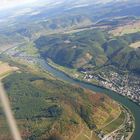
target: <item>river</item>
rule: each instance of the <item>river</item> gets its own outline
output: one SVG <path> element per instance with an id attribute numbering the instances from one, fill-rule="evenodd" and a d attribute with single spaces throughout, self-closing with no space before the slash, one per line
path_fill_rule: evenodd
<path id="1" fill-rule="evenodd" d="M 88 83 L 79 81 L 80 80 L 75 80 L 71 78 L 62 72 L 53 68 L 49 65 L 46 63 L 41 63 L 41 65 L 43 68 L 44 69 L 51 73 L 51 74 L 55 76 L 55 77 L 70 83 L 73 84 L 77 84 L 81 86 L 82 87 L 87 88 L 94 91 L 98 93 L 102 93 L 107 95 L 116 101 L 130 109 L 133 114 L 133 115 L 135 119 L 135 124 L 136 124 L 134 133 L 132 139 L 133 140 L 140 140 L 140 106 L 139 106 L 127 98 L 120 95 L 115 92 L 114 92 L 110 90 L 106 89 L 96 86 L 93 85 Z"/>

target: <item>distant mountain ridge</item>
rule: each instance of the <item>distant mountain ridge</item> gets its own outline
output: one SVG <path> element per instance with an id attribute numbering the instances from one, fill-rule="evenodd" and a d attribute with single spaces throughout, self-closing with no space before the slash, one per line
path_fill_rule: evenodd
<path id="1" fill-rule="evenodd" d="M 61 37 L 67 32 L 70 33 L 70 31 L 78 31 L 82 30 L 86 28 L 93 28 L 96 24 L 108 23 L 113 28 L 118 25 L 119 21 L 112 20 L 115 17 L 123 17 L 135 19 L 139 18 L 140 14 L 140 2 L 136 1 L 123 1 L 119 0 L 115 1 L 110 0 L 104 1 L 87 0 L 77 1 L 72 0 L 68 1 L 64 0 L 60 1 L 56 0 L 52 1 L 43 0 L 42 3 L 35 7 L 36 3 L 32 5 L 23 7 L 23 9 L 17 9 L 11 12 L 11 15 L 9 15 L 9 18 L 3 19 L 5 21 L 1 21 L 0 30 L 0 42 L 3 46 L 6 45 L 6 46 L 17 43 L 18 44 L 24 42 L 28 40 L 35 42 L 41 54 L 44 58 L 49 57 L 59 64 L 66 66 L 74 67 L 78 68 L 83 66 L 87 64 L 91 64 L 94 66 L 102 66 L 107 62 L 112 63 L 120 67 L 123 67 L 132 70 L 136 69 L 136 65 L 132 67 L 129 66 L 129 61 L 126 65 L 125 63 L 121 64 L 120 63 L 121 60 L 118 58 L 124 59 L 133 58 L 131 63 L 135 62 L 134 64 L 139 64 L 139 60 L 136 63 L 136 58 L 140 58 L 136 53 L 135 55 L 136 50 L 129 49 L 125 51 L 124 46 L 128 46 L 125 40 L 118 38 L 118 40 L 110 41 L 106 35 L 101 31 L 97 33 L 93 34 L 92 31 L 84 34 L 79 32 L 75 38 L 65 35 L 67 37 Z M 55 38 L 53 43 L 53 37 L 51 38 L 51 34 L 58 34 L 58 32 L 60 37 Z M 67 40 L 66 38 L 70 39 L 70 43 L 66 44 Z M 111 46 L 104 46 L 105 43 L 109 43 Z M 117 44 L 113 48 L 114 42 Z M 121 57 L 119 57 L 119 53 L 121 53 Z M 49 45 L 45 44 L 42 43 L 49 43 Z M 116 55 L 115 58 L 111 56 Z M 101 42 L 98 40 L 101 39 Z M 133 53 L 129 53 L 133 51 Z M 139 66 L 137 69 L 139 70 Z M 96 39 L 92 38 L 95 37 Z M 17 11 L 20 10 L 20 12 Z"/>

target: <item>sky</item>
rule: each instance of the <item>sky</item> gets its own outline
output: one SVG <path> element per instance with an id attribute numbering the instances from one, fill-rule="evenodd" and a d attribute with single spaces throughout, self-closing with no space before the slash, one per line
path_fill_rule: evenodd
<path id="1" fill-rule="evenodd" d="M 36 0 L 0 0 L 0 9 L 5 9 L 11 7 L 12 7 L 26 3 L 30 3 Z"/>

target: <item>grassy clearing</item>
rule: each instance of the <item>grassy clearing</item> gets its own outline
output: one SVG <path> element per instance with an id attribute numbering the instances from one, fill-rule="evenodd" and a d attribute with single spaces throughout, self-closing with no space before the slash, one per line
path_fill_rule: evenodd
<path id="1" fill-rule="evenodd" d="M 119 107 L 117 103 L 116 105 L 115 102 L 113 104 L 111 100 L 108 100 L 108 103 L 104 105 L 108 108 L 110 109 L 108 111 L 110 112 L 103 112 L 102 108 L 98 108 L 95 110 L 96 112 L 94 115 L 94 120 L 96 124 L 98 129 L 106 128 L 105 127 L 109 124 L 113 123 L 113 121 L 117 118 L 118 118 L 121 113 L 120 105 Z"/>
<path id="2" fill-rule="evenodd" d="M 139 48 L 140 48 L 140 41 L 130 44 L 131 49 L 132 48 L 136 48 L 134 49 Z"/>
<path id="3" fill-rule="evenodd" d="M 110 124 L 108 125 L 104 128 L 103 129 L 104 133 L 107 134 L 112 132 L 118 128 L 119 128 L 119 125 L 120 127 L 123 123 L 125 119 L 125 115 L 123 111 L 122 111 L 119 117 Z"/>
<path id="4" fill-rule="evenodd" d="M 34 47 L 34 43 L 30 42 L 30 43 L 21 44 L 17 49 L 21 51 L 25 52 L 29 55 L 33 56 L 37 56 L 38 54 L 38 52 L 36 48 Z"/>
<path id="5" fill-rule="evenodd" d="M 49 64 L 53 67 L 65 73 L 74 78 L 82 78 L 83 76 L 83 74 L 78 72 L 77 69 L 74 69 L 70 68 L 72 69 L 62 66 L 61 66 L 55 63 L 49 59 L 48 60 Z"/>
<path id="6" fill-rule="evenodd" d="M 77 136 L 75 140 L 98 140 L 100 139 L 96 136 L 95 132 L 88 129 L 84 128 L 84 130 L 80 132 L 78 136 Z"/>

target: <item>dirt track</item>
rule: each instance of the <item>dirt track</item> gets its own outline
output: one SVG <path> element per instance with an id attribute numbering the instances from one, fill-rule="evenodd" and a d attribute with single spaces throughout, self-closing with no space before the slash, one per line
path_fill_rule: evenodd
<path id="1" fill-rule="evenodd" d="M 12 113 L 12 110 L 11 110 L 9 101 L 5 91 L 2 84 L 1 79 L 0 82 L 0 100 L 5 113 L 6 118 L 10 129 L 13 137 L 14 139 L 15 140 L 22 140 L 22 139 L 19 132 L 15 119 Z"/>

